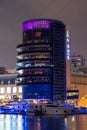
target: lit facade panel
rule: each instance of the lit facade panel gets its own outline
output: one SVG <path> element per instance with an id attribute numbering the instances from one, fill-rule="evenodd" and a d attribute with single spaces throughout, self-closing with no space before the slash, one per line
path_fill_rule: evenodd
<path id="1" fill-rule="evenodd" d="M 23 90 L 23 94 L 26 100 L 27 99 L 52 99 L 52 89 L 50 88 L 52 88 L 51 84 L 43 83 L 44 84 L 38 83 L 39 84 L 35 83 L 37 84 L 31 84 L 27 85 L 29 86 L 25 85 Z"/>
<path id="2" fill-rule="evenodd" d="M 18 45 L 17 48 L 17 69 L 18 75 L 17 79 L 18 81 L 18 85 L 23 85 L 23 98 L 36 99 L 41 98 L 45 98 L 53 100 L 65 100 L 66 98 L 66 57 L 65 38 L 65 25 L 61 22 L 57 20 L 37 19 L 39 20 L 33 20 L 27 21 L 23 23 L 23 44 Z"/>
<path id="3" fill-rule="evenodd" d="M 71 100 L 75 99 L 79 99 L 79 91 L 77 90 L 67 90 L 67 99 L 73 99 Z"/>
<path id="4" fill-rule="evenodd" d="M 71 57 L 72 67 L 72 68 L 77 68 L 80 69 L 78 68 L 84 67 L 85 63 L 85 59 L 80 55 L 74 55 Z M 73 69 L 73 70 L 74 70 L 75 69 Z"/>
<path id="5" fill-rule="evenodd" d="M 22 86 L 16 86 L 16 78 L 17 74 L 2 74 L 4 75 L 0 75 L 0 100 L 4 99 L 7 100 L 14 100 L 13 96 L 14 97 L 15 94 L 18 98 L 22 98 L 22 91 L 18 91 L 20 90 L 18 89 L 21 88 L 21 90 L 22 90 Z"/>
<path id="6" fill-rule="evenodd" d="M 31 30 L 41 28 L 49 28 L 50 26 L 50 22 L 46 20 L 39 20 L 33 21 L 34 20 L 31 21 L 27 21 L 23 23 L 23 31 L 25 32 L 27 30 Z"/>

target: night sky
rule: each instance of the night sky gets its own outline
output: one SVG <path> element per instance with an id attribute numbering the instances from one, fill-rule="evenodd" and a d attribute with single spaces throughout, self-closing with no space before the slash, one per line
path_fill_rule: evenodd
<path id="1" fill-rule="evenodd" d="M 17 45 L 22 43 L 22 24 L 24 21 L 36 18 L 49 18 L 56 19 L 60 20 L 70 27 L 71 33 L 71 50 L 72 54 L 81 54 L 86 60 L 86 66 L 87 64 L 87 0 L 0 0 L 0 66 L 4 66 L 7 68 L 15 68 L 16 64 L 16 47 Z"/>

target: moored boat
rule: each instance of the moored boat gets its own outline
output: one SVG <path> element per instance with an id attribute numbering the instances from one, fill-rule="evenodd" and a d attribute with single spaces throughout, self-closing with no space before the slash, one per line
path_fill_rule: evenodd
<path id="1" fill-rule="evenodd" d="M 70 115 L 72 113 L 72 109 L 70 108 L 65 107 L 67 106 L 62 106 L 51 104 L 47 104 L 43 106 L 42 109 L 44 114 L 47 115 Z"/>
<path id="2" fill-rule="evenodd" d="M 29 108 L 27 114 L 29 114 L 33 113 L 35 115 L 70 115 L 72 113 L 72 109 L 70 108 L 65 107 L 67 106 L 61 106 L 53 104 L 32 104 L 28 106 L 30 107 Z"/>
<path id="3" fill-rule="evenodd" d="M 81 109 L 82 108 L 77 107 L 73 107 L 72 114 L 83 114 L 83 113 Z"/>
<path id="4" fill-rule="evenodd" d="M 28 108 L 28 104 L 25 103 L 27 102 L 11 102 L 13 103 L 8 103 L 0 106 L 0 113 L 3 114 L 1 113 L 8 114 L 26 114 L 26 112 Z"/>

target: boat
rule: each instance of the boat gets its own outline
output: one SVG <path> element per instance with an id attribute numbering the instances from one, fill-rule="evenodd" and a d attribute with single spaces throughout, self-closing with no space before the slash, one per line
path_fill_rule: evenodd
<path id="1" fill-rule="evenodd" d="M 72 113 L 72 109 L 70 108 L 65 107 L 67 106 L 63 106 L 52 104 L 31 104 L 30 103 L 29 108 L 27 112 L 27 115 L 32 115 L 30 114 L 37 115 L 70 115 Z"/>
<path id="2" fill-rule="evenodd" d="M 84 106 L 80 107 L 80 111 L 81 110 L 83 114 L 87 114 L 87 107 L 82 107 Z"/>
<path id="3" fill-rule="evenodd" d="M 81 108 L 77 107 L 73 107 L 72 114 L 83 114 L 83 110 L 82 112 Z"/>
<path id="4" fill-rule="evenodd" d="M 47 105 L 43 105 L 42 110 L 45 115 L 70 115 L 72 113 L 72 109 L 70 108 L 65 107 L 67 106 L 63 106 L 52 104 L 45 104 Z"/>
<path id="5" fill-rule="evenodd" d="M 43 105 L 41 104 L 30 103 L 29 105 L 28 103 L 28 108 L 27 115 L 43 115 L 44 114 L 42 108 Z"/>
<path id="6" fill-rule="evenodd" d="M 0 106 L 0 111 L 1 115 L 2 113 L 7 114 L 26 114 L 26 112 L 28 108 L 28 104 L 25 102 L 21 102 L 23 101 L 19 102 L 14 102 L 5 104 Z"/>

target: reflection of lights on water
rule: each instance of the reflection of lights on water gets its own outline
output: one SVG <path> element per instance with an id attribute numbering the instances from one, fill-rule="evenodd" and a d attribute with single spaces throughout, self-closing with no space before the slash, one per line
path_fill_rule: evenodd
<path id="1" fill-rule="evenodd" d="M 38 128 L 40 128 L 40 122 L 37 123 Z"/>
<path id="2" fill-rule="evenodd" d="M 65 122 L 65 126 L 67 126 L 67 118 L 64 119 Z"/>
<path id="3" fill-rule="evenodd" d="M 6 130 L 11 130 L 11 128 L 7 127 Z"/>
<path id="4" fill-rule="evenodd" d="M 22 127 L 22 122 L 18 122 L 18 123 L 17 127 L 20 128 Z"/>
<path id="5" fill-rule="evenodd" d="M 54 116 L 54 119 L 58 119 L 58 116 Z"/>
<path id="6" fill-rule="evenodd" d="M 11 126 L 12 125 L 14 127 L 17 125 L 16 122 L 12 122 Z"/>
<path id="7" fill-rule="evenodd" d="M 71 122 L 75 122 L 75 117 L 73 115 L 71 120 L 73 121 Z"/>
<path id="8" fill-rule="evenodd" d="M 10 128 L 12 127 L 6 127 L 5 130 L 14 130 Z"/>
<path id="9" fill-rule="evenodd" d="M 10 120 L 7 120 L 6 123 L 6 127 L 10 127 Z"/>
<path id="10" fill-rule="evenodd" d="M 1 128 L 4 127 L 4 121 L 2 121 L 4 120 L 0 121 L 0 126 Z"/>
<path id="11" fill-rule="evenodd" d="M 5 118 L 4 120 L 5 116 L 1 114 L 0 117 L 0 127 L 3 128 L 4 128 L 5 124 Z"/>
<path id="12" fill-rule="evenodd" d="M 18 130 L 20 130 L 18 129 L 23 130 L 23 116 L 22 115 L 18 115 L 17 118 L 17 125 L 16 123 Z"/>
<path id="13" fill-rule="evenodd" d="M 16 115 L 12 115 L 14 116 L 11 118 L 16 119 Z"/>
<path id="14" fill-rule="evenodd" d="M 10 115 L 6 115 L 6 119 L 10 119 Z"/>
<path id="15" fill-rule="evenodd" d="M 25 127 L 26 122 L 27 121 L 23 122 L 23 116 L 19 115 L 7 115 L 9 114 L 5 115 L 4 114 L 2 115 L 1 113 L 0 118 L 0 125 L 1 129 L 0 130 L 23 130 L 23 125 Z M 26 124 L 26 128 L 27 130 L 27 126 Z"/>
<path id="16" fill-rule="evenodd" d="M 37 126 L 38 130 L 42 129 L 41 128 L 40 119 L 38 116 L 37 121 Z"/>
<path id="17" fill-rule="evenodd" d="M 40 121 L 40 118 L 38 116 L 37 121 Z"/>
<path id="18" fill-rule="evenodd" d="M 3 116 L 1 113 L 0 118 L 4 118 L 4 114 Z"/>
<path id="19" fill-rule="evenodd" d="M 22 121 L 22 116 L 20 115 L 18 115 L 18 119 L 17 117 L 18 121 Z"/>

